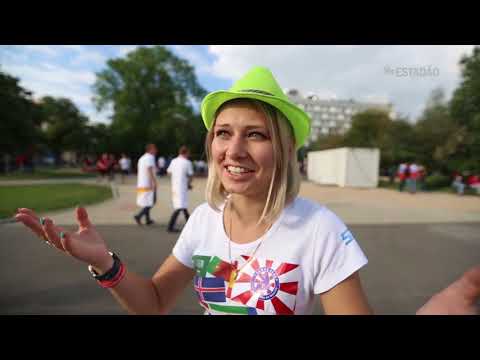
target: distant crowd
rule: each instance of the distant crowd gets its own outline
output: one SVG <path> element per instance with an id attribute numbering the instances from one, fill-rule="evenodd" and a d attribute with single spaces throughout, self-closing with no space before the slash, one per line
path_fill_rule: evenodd
<path id="1" fill-rule="evenodd" d="M 120 174 L 122 182 L 123 184 L 125 177 L 136 172 L 136 169 L 132 165 L 132 161 L 126 154 L 122 154 L 119 158 L 110 153 L 102 153 L 95 161 L 95 158 L 91 156 L 86 156 L 82 162 L 82 171 L 92 173 L 98 173 L 98 180 L 104 180 L 113 181 L 115 177 L 115 174 Z M 165 157 L 160 155 L 156 160 L 157 175 L 161 177 L 166 175 L 167 169 L 174 157 Z M 194 171 L 196 176 L 207 176 L 208 172 L 208 168 L 207 163 L 203 160 L 192 160 Z"/>

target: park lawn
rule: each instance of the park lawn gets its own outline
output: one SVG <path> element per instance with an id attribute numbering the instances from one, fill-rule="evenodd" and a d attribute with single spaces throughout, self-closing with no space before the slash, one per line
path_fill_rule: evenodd
<path id="1" fill-rule="evenodd" d="M 0 186 L 0 218 L 8 218 L 13 216 L 17 208 L 23 207 L 32 209 L 39 213 L 49 211 L 74 207 L 78 205 L 87 205 L 103 201 L 112 197 L 111 189 L 108 187 L 92 185 L 76 184 L 42 184 L 39 185 Z"/>
<path id="2" fill-rule="evenodd" d="M 34 173 L 24 172 L 14 172 L 7 175 L 4 174 L 0 175 L 0 180 L 27 180 L 34 179 L 32 180 L 43 179 L 49 179 L 72 178 L 92 178 L 97 175 L 94 173 L 87 173 L 83 172 L 79 169 L 72 168 L 68 168 L 52 169 L 45 168 L 41 169 L 36 169 Z"/>

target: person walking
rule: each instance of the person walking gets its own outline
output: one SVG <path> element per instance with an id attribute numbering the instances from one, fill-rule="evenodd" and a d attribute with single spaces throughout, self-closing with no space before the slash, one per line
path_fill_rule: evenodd
<path id="1" fill-rule="evenodd" d="M 141 218 L 145 217 L 146 221 L 146 225 L 151 225 L 155 223 L 150 217 L 150 211 L 156 201 L 156 188 L 157 190 L 156 171 L 155 156 L 157 152 L 157 148 L 155 144 L 148 144 L 146 147 L 146 153 L 138 160 L 137 167 L 137 197 L 136 201 L 138 206 L 142 208 L 139 213 L 133 217 L 138 225 L 142 225 Z"/>
<path id="2" fill-rule="evenodd" d="M 178 232 L 179 230 L 175 229 L 175 226 L 178 215 L 182 212 L 185 217 L 186 222 L 189 218 L 188 205 L 188 192 L 192 187 L 191 183 L 194 174 L 192 162 L 188 159 L 189 155 L 189 150 L 185 145 L 179 148 L 179 155 L 172 160 L 166 172 L 171 176 L 171 184 L 172 200 L 174 211 L 171 216 L 168 225 L 167 231 L 172 232 Z"/>

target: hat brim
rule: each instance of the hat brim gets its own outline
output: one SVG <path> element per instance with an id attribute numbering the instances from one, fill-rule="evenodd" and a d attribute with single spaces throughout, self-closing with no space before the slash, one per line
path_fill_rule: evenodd
<path id="1" fill-rule="evenodd" d="M 215 114 L 221 105 L 230 100 L 241 98 L 247 98 L 259 100 L 267 103 L 278 109 L 288 120 L 293 129 L 297 149 L 301 147 L 305 142 L 310 132 L 310 118 L 303 110 L 288 101 L 277 97 L 248 92 L 244 92 L 226 91 L 222 90 L 208 94 L 203 100 L 201 106 L 201 112 L 202 118 L 207 129 L 210 130 L 213 124 Z"/>

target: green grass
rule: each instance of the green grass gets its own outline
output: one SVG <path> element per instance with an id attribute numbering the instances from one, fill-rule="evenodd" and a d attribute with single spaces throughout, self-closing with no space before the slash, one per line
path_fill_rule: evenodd
<path id="1" fill-rule="evenodd" d="M 42 212 L 74 207 L 78 205 L 87 205 L 103 201 L 112 197 L 111 189 L 107 187 L 102 186 L 78 184 L 51 184 L 45 185 L 10 186 L 0 186 L 0 218 L 8 218 L 13 216 L 17 208 L 21 207 L 30 208 L 40 213 Z"/>
<path id="2" fill-rule="evenodd" d="M 93 178 L 97 175 L 94 173 L 85 173 L 81 171 L 81 169 L 70 168 L 52 169 L 42 168 L 44 169 L 37 169 L 32 173 L 14 172 L 7 175 L 0 175 L 0 180 L 26 180 L 49 179 L 72 178 Z"/>

